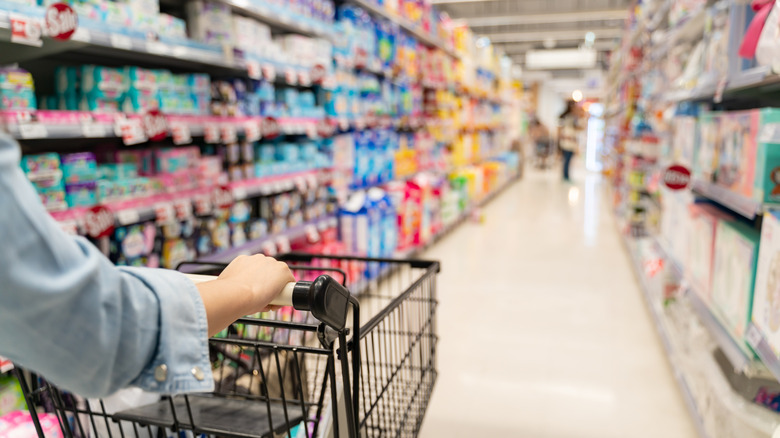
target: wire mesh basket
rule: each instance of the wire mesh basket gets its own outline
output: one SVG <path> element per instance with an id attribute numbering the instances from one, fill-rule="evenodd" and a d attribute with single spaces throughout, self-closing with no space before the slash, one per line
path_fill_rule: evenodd
<path id="1" fill-rule="evenodd" d="M 16 368 L 18 376 L 39 437 L 94 437 L 193 438 L 220 437 L 249 438 L 272 438 L 413 437 L 418 434 L 437 377 L 436 364 L 436 278 L 439 262 L 293 254 L 279 257 L 287 262 L 299 282 L 310 292 L 311 303 L 294 302 L 295 306 L 242 318 L 208 341 L 216 390 L 209 394 L 157 395 L 130 388 L 103 399 L 86 399 L 57 388 L 38 375 Z M 219 274 L 225 265 L 189 263 L 179 269 L 204 274 Z M 60 430 L 44 435 L 43 417 L 50 421 L 55 417 Z"/>

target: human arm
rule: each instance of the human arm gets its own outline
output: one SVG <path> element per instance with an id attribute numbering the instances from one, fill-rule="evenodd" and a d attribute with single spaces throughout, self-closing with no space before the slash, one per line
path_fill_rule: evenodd
<path id="1" fill-rule="evenodd" d="M 0 133 L 0 205 L 4 206 L 0 219 L 0 314 L 0 354 L 22 366 L 40 373 L 57 385 L 85 396 L 103 396 L 127 386 L 137 386 L 146 390 L 165 393 L 209 391 L 213 389 L 207 337 L 209 331 L 216 332 L 248 309 L 262 309 L 270 300 L 268 290 L 248 289 L 238 284 L 249 277 L 235 274 L 198 288 L 179 272 L 158 269 L 114 267 L 87 239 L 66 235 L 42 206 L 35 191 L 19 168 L 20 153 L 17 144 L 5 134 Z M 243 290 L 253 292 L 253 300 L 231 302 L 223 297 L 240 298 Z M 263 282 L 272 286 L 290 278 L 284 275 L 283 280 Z"/>
<path id="2" fill-rule="evenodd" d="M 208 321 L 208 335 L 212 336 L 231 324 L 240 317 L 262 311 L 271 300 L 276 297 L 286 284 L 295 280 L 288 266 L 284 263 L 262 255 L 238 256 L 220 275 L 216 280 L 199 283 L 197 287 L 205 307 Z M 259 273 L 262 273 L 262 281 L 259 281 Z"/>

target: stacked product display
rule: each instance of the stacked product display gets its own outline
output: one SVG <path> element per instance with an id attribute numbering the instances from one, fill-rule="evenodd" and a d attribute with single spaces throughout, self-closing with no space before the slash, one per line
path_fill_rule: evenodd
<path id="1" fill-rule="evenodd" d="M 779 78 L 773 69 L 772 54 L 780 47 L 775 40 L 777 4 L 767 3 L 756 15 L 747 3 L 732 1 L 700 2 L 644 2 L 634 11 L 622 43 L 613 56 L 607 118 L 611 159 L 609 172 L 614 188 L 616 210 L 638 275 L 680 385 L 703 437 L 770 437 L 780 422 L 780 351 L 776 277 L 780 274 L 780 266 L 776 262 L 780 178 L 780 138 L 777 134 L 780 111 L 775 108 Z"/>
<path id="2" fill-rule="evenodd" d="M 262 253 L 274 255 L 300 249 L 326 255 L 407 256 L 425 248 L 519 176 L 521 158 L 509 149 L 521 86 L 511 75 L 511 62 L 477 41 L 467 26 L 453 24 L 426 1 L 307 1 L 303 2 L 207 0 L 177 2 L 150 0 L 92 0 L 44 1 L 0 0 L 0 123 L 22 146 L 21 167 L 52 217 L 69 233 L 86 236 L 116 265 L 174 268 L 187 261 L 226 262 L 241 254 Z M 30 428 L 29 416 L 18 414 L 18 385 L 0 379 L 0 431 Z M 379 263 L 344 263 L 350 289 L 359 291 L 359 283 L 380 278 L 389 266 Z M 65 5 L 75 12 L 77 24 L 64 37 L 55 31 L 46 9 Z M 287 309 L 273 317 L 288 321 L 301 317 Z M 0 374 L 10 366 L 0 358 Z"/>

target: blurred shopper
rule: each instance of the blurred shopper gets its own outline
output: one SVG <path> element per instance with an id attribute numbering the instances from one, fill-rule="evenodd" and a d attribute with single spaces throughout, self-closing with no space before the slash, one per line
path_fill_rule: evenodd
<path id="1" fill-rule="evenodd" d="M 543 169 L 548 168 L 548 160 L 553 153 L 552 148 L 552 143 L 550 137 L 550 133 L 548 129 L 537 117 L 533 117 L 529 124 L 529 134 L 533 142 L 535 149 L 535 153 L 537 161 L 537 167 Z"/>
<path id="2" fill-rule="evenodd" d="M 577 152 L 579 147 L 578 136 L 578 132 L 580 128 L 581 109 L 575 101 L 569 99 L 566 110 L 561 115 L 559 119 L 558 136 L 558 142 L 559 148 L 563 157 L 563 179 L 570 182 L 570 165 L 573 157 Z"/>

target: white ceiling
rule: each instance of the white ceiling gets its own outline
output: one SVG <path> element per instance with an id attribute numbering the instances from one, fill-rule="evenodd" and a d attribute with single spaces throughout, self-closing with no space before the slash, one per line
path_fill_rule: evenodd
<path id="1" fill-rule="evenodd" d="M 616 39 L 622 34 L 625 18 L 632 0 L 436 0 L 432 0 L 439 9 L 445 11 L 454 19 L 461 19 L 468 23 L 475 33 L 489 37 L 496 47 L 502 50 L 518 64 L 523 65 L 525 51 L 545 48 L 545 40 L 554 41 L 555 48 L 568 48 L 577 47 L 584 43 L 585 33 L 594 32 L 596 39 L 594 47 L 601 52 L 614 48 Z M 602 53 L 599 60 L 605 65 L 606 57 Z"/>

